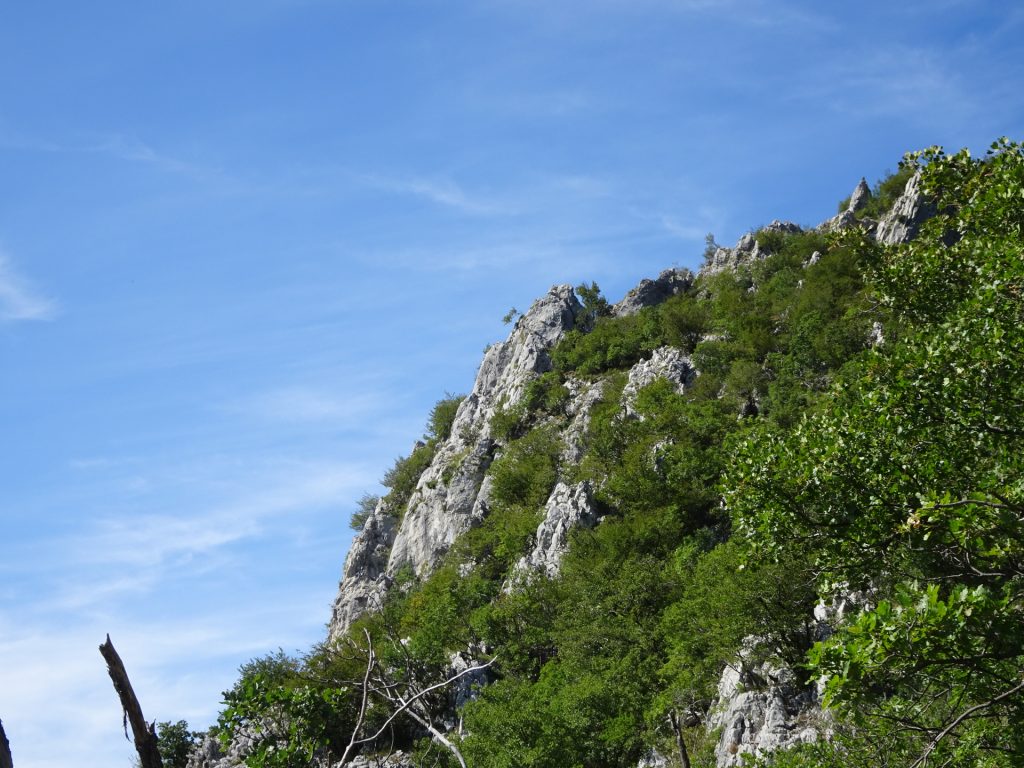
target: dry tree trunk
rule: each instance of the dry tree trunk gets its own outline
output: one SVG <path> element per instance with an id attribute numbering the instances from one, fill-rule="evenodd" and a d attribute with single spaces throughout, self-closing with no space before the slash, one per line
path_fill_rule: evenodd
<path id="1" fill-rule="evenodd" d="M 682 731 L 682 724 L 676 710 L 671 709 L 668 716 L 675 738 L 682 768 L 690 768 L 691 764 Z"/>
<path id="2" fill-rule="evenodd" d="M 147 724 L 138 701 L 133 690 L 123 663 L 113 646 L 108 633 L 104 643 L 98 647 L 107 664 L 109 674 L 120 700 L 124 714 L 125 724 L 125 734 L 127 739 L 127 723 L 131 724 L 135 747 L 140 759 L 141 768 L 163 768 L 158 746 L 155 724 Z"/>
<path id="3" fill-rule="evenodd" d="M 0 721 L 0 768 L 13 768 L 13 761 L 10 748 L 10 745 L 3 728 L 2 721 Z"/>

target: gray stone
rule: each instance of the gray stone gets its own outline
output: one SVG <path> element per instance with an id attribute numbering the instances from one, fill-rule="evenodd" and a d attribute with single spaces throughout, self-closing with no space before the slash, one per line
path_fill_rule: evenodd
<path id="1" fill-rule="evenodd" d="M 587 481 L 570 485 L 559 481 L 550 495 L 544 510 L 545 517 L 537 529 L 532 550 L 516 563 L 510 582 L 510 586 L 522 579 L 528 579 L 531 573 L 542 573 L 552 578 L 559 573 L 561 560 L 569 545 L 569 537 L 572 530 L 579 527 L 590 528 L 598 523 L 598 513 L 593 504 L 591 489 Z"/>
<path id="2" fill-rule="evenodd" d="M 400 750 L 396 750 L 392 752 L 375 755 L 358 755 L 347 762 L 344 768 L 413 768 L 415 764 L 413 757 Z M 331 768 L 342 768 L 342 762 L 332 764 Z"/>
<path id="3" fill-rule="evenodd" d="M 666 379 L 673 384 L 676 391 L 682 393 L 692 382 L 697 374 L 690 358 L 677 348 L 665 346 L 655 350 L 650 358 L 636 363 L 629 371 L 627 383 L 623 390 L 621 402 L 624 415 L 630 418 L 636 418 L 635 404 L 637 395 L 640 390 L 660 378 Z"/>
<path id="4" fill-rule="evenodd" d="M 512 408 L 518 403 L 530 381 L 551 368 L 549 351 L 574 325 L 581 306 L 570 285 L 561 285 L 553 288 L 518 319 L 508 339 L 491 347 L 484 357 L 472 391 L 459 407 L 453 425 L 451 438 L 440 446 L 434 460 L 420 478 L 392 547 L 387 570 L 390 576 L 408 562 L 420 577 L 430 572 L 455 539 L 487 512 L 486 500 L 478 504 L 479 492 L 495 448 L 490 432 L 490 424 L 498 410 Z"/>
<path id="5" fill-rule="evenodd" d="M 494 676 L 489 667 L 466 672 L 454 682 L 450 693 L 456 712 L 469 703 L 477 699 L 481 689 L 493 681 Z M 478 667 L 483 664 L 473 651 L 478 649 L 469 648 L 469 652 L 454 653 L 449 657 L 450 664 L 449 677 L 462 673 L 474 667 Z"/>
<path id="6" fill-rule="evenodd" d="M 573 327 L 582 308 L 571 286 L 556 286 L 538 300 L 517 321 L 507 340 L 491 346 L 486 352 L 471 392 L 458 407 L 450 437 L 436 446 L 434 458 L 420 478 L 406 508 L 400 525 L 388 527 L 378 515 L 354 540 L 345 567 L 329 626 L 330 638 L 339 638 L 357 617 L 379 605 L 397 571 L 408 564 L 418 576 L 425 576 L 434 568 L 456 538 L 488 514 L 489 485 L 484 477 L 498 446 L 490 434 L 490 425 L 497 411 L 517 405 L 530 381 L 551 368 L 549 351 Z"/>
<path id="7" fill-rule="evenodd" d="M 208 735 L 194 747 L 187 760 L 187 768 L 238 768 L 245 765 L 245 760 L 254 750 L 258 742 L 255 730 L 248 728 L 244 728 L 237 731 L 225 754 L 216 736 Z"/>
<path id="8" fill-rule="evenodd" d="M 706 726 L 709 731 L 721 728 L 721 734 L 715 750 L 717 768 L 731 768 L 744 764 L 745 756 L 753 757 L 817 740 L 823 731 L 822 717 L 815 688 L 798 686 L 791 670 L 765 661 L 743 676 L 737 667 L 726 667 L 719 682 L 717 704 L 711 710 Z"/>
<path id="9" fill-rule="evenodd" d="M 767 257 L 770 253 L 760 247 L 753 233 L 747 233 L 741 237 L 734 248 L 719 247 L 707 260 L 701 268 L 698 274 L 706 276 L 716 274 L 724 270 L 734 270 L 739 267 Z M 778 220 L 774 220 L 763 228 L 762 231 L 776 231 L 786 233 L 798 233 L 804 231 L 800 226 L 792 222 Z"/>
<path id="10" fill-rule="evenodd" d="M 582 458 L 584 451 L 584 440 L 593 408 L 601 399 L 604 388 L 604 382 L 600 380 L 589 382 L 571 377 L 564 383 L 570 394 L 565 411 L 571 420 L 562 433 L 563 444 L 562 463 L 569 465 L 577 464 Z"/>
<path id="11" fill-rule="evenodd" d="M 849 198 L 847 209 L 850 213 L 854 213 L 864 207 L 870 200 L 872 196 L 868 185 L 865 178 L 862 177 L 860 181 Z"/>
<path id="12" fill-rule="evenodd" d="M 617 317 L 629 316 L 638 313 L 641 309 L 658 304 L 673 296 L 684 292 L 689 289 L 693 282 L 694 274 L 688 269 L 673 268 L 661 272 L 657 279 L 653 280 L 645 278 L 634 288 L 627 292 L 624 298 L 612 307 L 612 314 Z"/>
<path id="13" fill-rule="evenodd" d="M 396 533 L 396 518 L 387 508 L 386 501 L 381 498 L 372 514 L 367 518 L 362 529 L 354 538 L 344 565 L 339 591 L 332 608 L 332 615 L 328 626 L 330 639 L 334 639 L 343 635 L 353 621 L 367 610 L 373 610 L 381 604 L 390 582 L 386 574 L 388 558 Z"/>
<path id="14" fill-rule="evenodd" d="M 935 213 L 934 207 L 924 199 L 920 189 L 920 171 L 917 171 L 909 180 L 903 192 L 890 209 L 879 221 L 875 234 L 877 241 L 887 245 L 899 244 L 911 240 L 917 233 L 921 224 Z"/>
<path id="15" fill-rule="evenodd" d="M 668 768 L 669 762 L 667 758 L 656 750 L 652 749 L 639 760 L 636 768 Z"/>

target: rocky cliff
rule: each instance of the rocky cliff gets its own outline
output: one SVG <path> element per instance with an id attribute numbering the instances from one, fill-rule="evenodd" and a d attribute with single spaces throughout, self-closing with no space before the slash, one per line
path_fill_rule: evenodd
<path id="1" fill-rule="evenodd" d="M 420 578 L 429 574 L 459 536 L 484 519 L 489 513 L 489 466 L 503 448 L 491 429 L 496 413 L 516 407 L 529 383 L 551 368 L 550 352 L 566 333 L 580 326 L 584 309 L 570 285 L 555 286 L 520 316 L 507 339 L 488 348 L 471 391 L 458 408 L 451 435 L 441 443 L 404 510 L 389 510 L 382 501 L 355 538 L 347 558 L 329 626 L 330 637 L 340 637 L 358 616 L 379 606 L 398 570 L 408 565 Z M 819 719 L 815 692 L 796 685 L 789 669 L 767 666 L 742 683 L 735 667 L 725 669 L 706 727 L 721 733 L 716 753 L 719 766 L 737 766 L 742 757 L 817 738 L 813 724 Z M 515 566 L 506 590 L 535 573 L 556 577 L 573 528 L 594 526 L 601 522 L 589 483 L 559 479 L 544 506 L 543 518 L 528 550 Z M 921 221 L 931 214 L 919 191 L 919 175 L 914 175 L 892 208 L 877 221 L 857 216 L 872 194 L 862 178 L 842 212 L 817 227 L 822 233 L 858 226 L 885 244 L 903 242 L 912 237 Z M 638 392 L 660 377 L 682 393 L 700 374 L 691 359 L 677 348 L 660 348 L 631 367 L 621 397 L 622 418 L 637 418 L 633 405 Z M 569 377 L 565 384 L 570 396 L 565 409 L 570 418 L 561 433 L 563 467 L 581 459 L 581 439 L 594 404 L 601 396 L 602 383 Z M 644 279 L 610 310 L 614 317 L 630 316 L 689 289 L 696 277 L 687 270 L 671 269 L 652 279 Z M 700 272 L 703 277 L 769 257 L 754 233 L 744 235 L 733 248 L 720 247 L 710 254 Z M 788 235 L 806 231 L 792 222 L 774 221 L 760 231 Z"/>
<path id="2" fill-rule="evenodd" d="M 368 611 L 378 610 L 400 571 L 424 579 L 435 570 L 458 538 L 485 520 L 492 511 L 492 465 L 508 447 L 508 436 L 495 428 L 499 416 L 516 410 L 532 382 L 553 368 L 552 351 L 569 333 L 586 334 L 593 328 L 594 318 L 569 285 L 555 286 L 518 318 L 507 339 L 487 349 L 471 391 L 459 405 L 449 435 L 440 440 L 406 504 L 397 510 L 387 498 L 380 501 L 355 538 L 347 556 L 329 624 L 330 639 L 340 639 L 356 619 Z M 701 716 L 708 731 L 716 734 L 715 760 L 723 768 L 739 765 L 745 755 L 756 755 L 818 738 L 828 731 L 814 689 L 798 683 L 792 670 L 769 659 L 749 668 L 743 663 L 741 649 L 737 664 L 727 666 L 718 683 L 716 697 Z M 608 375 L 580 376 L 568 373 L 561 382 L 566 394 L 559 419 L 550 421 L 558 430 L 558 477 L 541 511 L 540 521 L 523 554 L 511 568 L 501 590 L 513 592 L 536 576 L 557 578 L 574 530 L 601 526 L 602 512 L 594 497 L 602 479 L 580 480 L 574 469 L 585 454 L 584 438 L 595 406 L 606 396 Z M 859 227 L 882 243 L 899 243 L 913 237 L 920 223 L 932 212 L 921 196 L 918 175 L 913 176 L 890 209 L 877 220 L 862 215 L 872 193 L 861 179 L 842 212 L 810 231 L 790 222 L 773 221 L 757 233 L 745 234 L 732 248 L 718 247 L 708 255 L 698 277 L 684 269 L 669 269 L 653 279 L 644 279 L 619 302 L 603 310 L 610 319 L 631 318 L 695 287 L 695 282 L 769 258 L 773 239 Z M 639 394 L 660 380 L 676 393 L 684 393 L 702 378 L 695 357 L 675 346 L 657 346 L 620 373 L 615 418 L 622 424 L 645 418 L 637 405 Z M 225 768 L 237 765 L 250 745 L 240 742 L 224 757 L 209 742 L 193 760 L 194 768 Z M 737 417 L 757 412 L 753 398 L 735 413 Z M 820 632 L 827 632 L 836 617 L 819 616 Z M 864 344 L 881 343 L 881 328 L 874 328 Z M 472 661 L 464 653 L 453 660 L 453 669 Z M 652 750 L 647 764 L 665 764 L 657 752 Z M 474 687 L 466 684 L 459 701 L 471 699 Z M 821 255 L 815 250 L 802 266 L 814 266 Z M 752 635 L 743 648 L 756 648 L 760 640 Z M 444 716 L 445 723 L 456 724 L 458 717 Z M 486 676 L 474 681 L 474 685 L 486 684 Z M 661 447 L 654 446 L 654 463 Z"/>

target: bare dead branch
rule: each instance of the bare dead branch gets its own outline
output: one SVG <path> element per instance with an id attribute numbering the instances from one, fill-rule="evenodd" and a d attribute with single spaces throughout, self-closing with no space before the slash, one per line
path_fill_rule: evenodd
<path id="1" fill-rule="evenodd" d="M 443 681 L 418 692 L 407 700 L 396 694 L 388 697 L 400 705 L 391 715 L 374 735 L 360 740 L 355 743 L 365 743 L 373 741 L 380 736 L 397 717 L 404 711 L 409 711 L 410 706 L 428 693 L 446 686 L 467 674 L 489 668 L 494 662 L 496 658 L 482 665 L 467 668 Z"/>
<path id="2" fill-rule="evenodd" d="M 4 731 L 2 721 L 0 721 L 0 768 L 13 768 L 13 761 L 10 748 L 10 744 Z"/>
<path id="3" fill-rule="evenodd" d="M 466 762 L 455 744 L 445 737 L 442 733 L 426 720 L 416 713 L 410 708 L 405 710 L 409 716 L 428 730 L 436 741 L 444 746 L 453 754 L 460 764 L 461 768 L 467 768 Z"/>
<path id="4" fill-rule="evenodd" d="M 957 727 L 965 721 L 971 718 L 981 716 L 978 714 L 1024 689 L 1024 679 L 1018 684 L 989 700 L 970 707 L 959 715 L 936 735 L 928 745 L 920 757 L 912 764 L 910 768 L 919 768 L 925 764 L 933 751 L 938 747 L 939 743 Z"/>
<path id="5" fill-rule="evenodd" d="M 367 644 L 367 664 L 362 686 L 362 696 L 360 710 L 348 744 L 340 760 L 340 764 L 344 765 L 348 759 L 351 752 L 357 743 L 357 737 L 364 721 L 370 690 L 369 684 L 370 676 L 375 665 L 375 657 L 371 639 L 368 631 L 363 629 Z"/>
<path id="6" fill-rule="evenodd" d="M 135 747 L 140 759 L 141 768 L 162 768 L 162 762 L 158 748 L 158 741 L 154 723 L 147 724 L 136 696 L 133 690 L 123 663 L 112 643 L 108 634 L 104 643 L 98 647 L 107 664 L 108 672 L 119 697 L 125 718 L 131 724 Z"/>
<path id="7" fill-rule="evenodd" d="M 691 768 L 691 764 L 689 756 L 682 731 L 682 723 L 677 712 L 674 708 L 669 711 L 668 718 L 675 738 L 681 766 L 683 768 Z"/>

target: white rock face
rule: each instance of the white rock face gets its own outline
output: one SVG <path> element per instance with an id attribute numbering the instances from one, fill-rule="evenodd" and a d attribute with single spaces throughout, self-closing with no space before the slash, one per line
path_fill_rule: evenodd
<path id="1" fill-rule="evenodd" d="M 747 680 L 741 681 L 740 671 L 732 667 L 725 668 L 718 687 L 718 704 L 713 708 L 707 723 L 708 730 L 723 729 L 715 752 L 717 767 L 732 768 L 743 764 L 744 755 L 756 756 L 814 741 L 819 738 L 821 711 L 817 704 L 816 690 L 798 687 L 791 670 L 766 663 L 757 667 Z"/>
<path id="2" fill-rule="evenodd" d="M 415 764 L 413 756 L 396 749 L 393 753 L 378 755 L 358 755 L 345 764 L 345 768 L 412 768 Z M 342 768 L 341 762 L 335 764 L 330 768 Z"/>
<path id="3" fill-rule="evenodd" d="M 645 307 L 656 305 L 675 295 L 686 291 L 693 284 L 694 274 L 687 269 L 674 268 L 663 271 L 655 280 L 644 279 L 634 288 L 629 291 L 623 299 L 612 307 L 612 314 L 617 317 L 621 317 L 635 314 Z"/>
<path id="4" fill-rule="evenodd" d="M 664 378 L 674 385 L 676 392 L 681 393 L 691 384 L 697 374 L 689 357 L 675 347 L 662 347 L 654 351 L 651 358 L 638 362 L 630 369 L 627 382 L 622 393 L 622 403 L 623 413 L 629 418 L 638 418 L 635 408 L 636 398 L 640 390 L 660 378 Z"/>
<path id="5" fill-rule="evenodd" d="M 855 212 L 861 209 L 871 198 L 871 193 L 866 181 L 863 177 L 851 194 L 847 207 L 831 218 L 822 223 L 817 229 L 826 232 L 833 232 L 856 226 L 864 226 L 864 222 L 862 222 L 855 216 Z M 869 227 L 873 223 L 868 222 Z"/>
<path id="6" fill-rule="evenodd" d="M 770 254 L 759 246 L 753 233 L 749 233 L 742 236 L 734 248 L 719 247 L 700 269 L 699 274 L 706 276 L 716 274 L 725 270 L 734 270 L 742 265 L 766 258 Z M 777 231 L 787 233 L 796 233 L 804 231 L 799 225 L 786 221 L 775 220 L 763 228 L 764 231 Z"/>
<path id="7" fill-rule="evenodd" d="M 189 756 L 186 768 L 238 768 L 245 765 L 245 759 L 255 750 L 257 743 L 257 739 L 253 731 L 243 730 L 235 735 L 226 753 L 222 750 L 217 737 L 207 735 L 192 751 Z"/>
<path id="8" fill-rule="evenodd" d="M 519 318 L 507 341 L 493 345 L 485 354 L 472 391 L 459 406 L 450 437 L 437 446 L 434 458 L 420 478 L 399 526 L 387 530 L 379 522 L 357 535 L 346 563 L 329 627 L 330 638 L 340 637 L 357 618 L 380 601 L 398 570 L 409 564 L 420 577 L 430 573 L 455 539 L 488 513 L 489 484 L 484 477 L 496 447 L 489 430 L 496 411 L 510 408 L 519 402 L 529 382 L 551 368 L 549 351 L 573 326 L 582 308 L 570 285 L 554 287 Z"/>
<path id="9" fill-rule="evenodd" d="M 397 526 L 396 519 L 386 508 L 386 502 L 382 499 L 378 503 L 373 513 L 367 519 L 362 530 L 354 538 L 344 565 L 342 580 L 332 610 L 332 615 L 329 625 L 329 635 L 333 639 L 341 635 L 357 617 L 381 604 L 386 593 L 388 584 L 385 574 L 389 553 L 394 541 Z"/>
<path id="10" fill-rule="evenodd" d="M 520 317 L 507 341 L 492 346 L 485 356 L 472 391 L 458 408 L 451 438 L 441 445 L 434 460 L 420 479 L 392 548 L 387 571 L 390 576 L 408 562 L 420 577 L 428 573 L 458 535 L 468 530 L 474 520 L 474 510 L 483 477 L 493 455 L 494 444 L 489 434 L 491 421 L 499 408 L 512 408 L 522 398 L 526 385 L 538 375 L 551 369 L 549 351 L 574 324 L 581 307 L 571 286 L 555 286 Z"/>
<path id="11" fill-rule="evenodd" d="M 598 523 L 598 515 L 593 503 L 589 484 L 585 482 L 569 485 L 559 480 L 545 505 L 545 517 L 538 528 L 531 551 L 517 562 L 510 580 L 513 585 L 518 579 L 529 578 L 530 573 L 542 573 L 552 578 L 559 573 L 561 558 L 568 549 L 570 532 L 577 527 L 591 528 Z"/>
<path id="12" fill-rule="evenodd" d="M 666 757 L 655 750 L 650 750 L 645 756 L 641 758 L 637 765 L 637 768 L 668 768 L 669 762 Z"/>
<path id="13" fill-rule="evenodd" d="M 864 207 L 872 197 L 870 189 L 865 178 L 862 177 L 860 181 L 854 190 L 849 199 L 847 210 L 852 213 L 857 211 Z"/>
<path id="14" fill-rule="evenodd" d="M 574 465 L 582 459 L 584 451 L 584 439 L 593 408 L 601 398 L 605 384 L 601 380 L 591 382 L 570 378 L 564 383 L 570 394 L 566 412 L 571 421 L 562 434 L 563 444 L 562 462 L 566 465 Z"/>
<path id="15" fill-rule="evenodd" d="M 878 242 L 889 245 L 907 242 L 915 236 L 922 222 L 934 214 L 934 208 L 923 199 L 920 190 L 920 171 L 917 171 L 909 180 L 902 194 L 896 201 L 890 211 L 883 216 L 879 222 L 875 235 Z"/>

